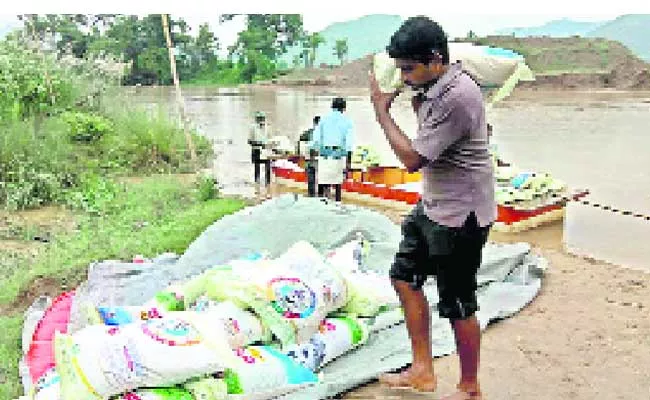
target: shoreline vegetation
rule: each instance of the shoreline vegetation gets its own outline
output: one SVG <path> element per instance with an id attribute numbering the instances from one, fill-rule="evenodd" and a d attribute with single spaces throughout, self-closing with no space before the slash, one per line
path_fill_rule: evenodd
<path id="1" fill-rule="evenodd" d="M 221 197 L 215 179 L 201 172 L 212 163 L 214 155 L 212 143 L 195 130 L 187 132 L 194 146 L 197 160 L 192 160 L 185 130 L 180 121 L 169 117 L 162 108 L 149 109 L 137 106 L 122 95 L 120 86 L 130 71 L 128 65 L 111 56 L 77 57 L 74 52 L 48 47 L 44 41 L 23 31 L 0 41 L 0 93 L 0 199 L 0 325 L 5 330 L 0 345 L 0 398 L 16 398 L 23 392 L 17 372 L 21 351 L 22 314 L 35 299 L 43 295 L 55 296 L 78 285 L 85 278 L 88 265 L 95 261 L 109 259 L 130 260 L 137 255 L 152 257 L 167 252 L 182 254 L 189 244 L 213 222 L 244 207 L 248 203 L 242 199 Z"/>

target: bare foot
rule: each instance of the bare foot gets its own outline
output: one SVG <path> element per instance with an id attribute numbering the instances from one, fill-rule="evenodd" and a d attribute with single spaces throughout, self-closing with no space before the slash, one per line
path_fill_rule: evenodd
<path id="1" fill-rule="evenodd" d="M 457 389 L 458 387 L 458 392 L 441 398 L 440 400 L 482 400 L 482 395 L 480 390 L 477 385 L 467 386 L 458 384 Z"/>
<path id="2" fill-rule="evenodd" d="M 400 373 L 386 373 L 379 376 L 379 382 L 392 388 L 414 389 L 423 392 L 434 392 L 437 387 L 437 379 L 432 373 L 428 372 L 423 373 L 410 368 Z"/>

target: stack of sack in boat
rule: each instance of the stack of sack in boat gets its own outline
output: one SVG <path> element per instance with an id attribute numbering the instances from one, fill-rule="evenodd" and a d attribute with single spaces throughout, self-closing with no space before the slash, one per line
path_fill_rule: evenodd
<path id="1" fill-rule="evenodd" d="M 352 154 L 351 160 L 351 164 L 352 168 L 361 169 L 373 166 L 381 165 L 381 159 L 378 152 L 372 146 L 366 145 L 357 145 Z"/>
<path id="2" fill-rule="evenodd" d="M 519 208 L 534 208 L 546 204 L 556 197 L 565 195 L 567 190 L 567 186 L 565 182 L 553 177 L 549 174 L 522 170 L 511 166 L 500 166 L 495 169 L 496 181 L 496 199 L 498 204 L 503 205 L 508 205 L 519 206 Z"/>
<path id="3" fill-rule="evenodd" d="M 359 238 L 323 256 L 308 242 L 298 242 L 275 260 L 259 255 L 217 266 L 189 280 L 172 285 L 142 306 L 106 306 L 91 304 L 83 305 L 87 326 L 72 334 L 56 332 L 54 339 L 55 366 L 43 375 L 27 398 L 42 400 L 135 399 L 268 399 L 323 380 L 322 367 L 366 342 L 371 333 L 402 321 L 403 316 L 388 277 L 360 270 L 363 256 L 369 250 Z"/>

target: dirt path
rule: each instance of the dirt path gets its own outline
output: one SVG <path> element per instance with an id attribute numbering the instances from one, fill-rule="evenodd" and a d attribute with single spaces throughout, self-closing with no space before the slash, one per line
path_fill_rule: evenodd
<path id="1" fill-rule="evenodd" d="M 650 274 L 574 257 L 563 252 L 561 244 L 562 224 L 558 223 L 529 232 L 517 234 L 493 234 L 491 240 L 502 242 L 526 241 L 549 260 L 551 265 L 540 294 L 529 306 L 513 317 L 490 326 L 483 337 L 481 381 L 486 399 L 503 400 L 508 399 L 545 400 L 572 399 L 579 400 L 604 399 L 650 399 L 650 373 L 647 368 L 650 363 Z M 438 398 L 406 391 L 390 390 L 373 383 L 344 394 L 343 399 L 425 399 Z M 452 390 L 458 378 L 457 357 L 453 355 L 436 360 L 435 365 L 440 380 L 439 393 L 446 394 Z"/>
<path id="2" fill-rule="evenodd" d="M 534 301 L 515 316 L 489 326 L 483 336 L 481 371 L 480 377 L 485 400 L 508 400 L 512 399 L 539 400 L 615 400 L 650 399 L 650 313 L 650 274 L 568 254 L 563 250 L 562 241 L 563 226 L 561 221 L 529 231 L 515 234 L 492 232 L 490 241 L 505 243 L 527 242 L 550 263 L 541 291 Z M 386 389 L 377 383 L 370 383 L 342 395 L 341 399 L 434 399 L 453 391 L 459 378 L 458 361 L 456 354 L 436 359 L 435 366 L 439 379 L 439 391 L 433 395 L 419 394 L 411 391 Z M 401 213 L 390 209 L 378 209 L 398 224 L 401 220 Z M 274 195 L 285 191 L 274 188 Z"/>

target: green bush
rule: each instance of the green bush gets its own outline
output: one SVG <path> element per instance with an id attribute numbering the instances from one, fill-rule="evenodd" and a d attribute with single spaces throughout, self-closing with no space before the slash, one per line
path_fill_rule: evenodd
<path id="1" fill-rule="evenodd" d="M 55 57 L 44 55 L 14 41 L 2 41 L 0 45 L 0 91 L 0 121 L 24 119 L 39 114 L 52 113 L 72 105 L 77 94 L 71 78 L 56 61 Z"/>
<path id="2" fill-rule="evenodd" d="M 197 180 L 195 184 L 199 201 L 206 201 L 219 198 L 219 191 L 215 179 L 209 176 L 205 175 L 201 175 Z"/>
<path id="3" fill-rule="evenodd" d="M 193 170 L 183 128 L 176 122 L 171 120 L 162 110 L 147 111 L 123 104 L 108 103 L 103 111 L 114 123 L 114 134 L 108 135 L 102 140 L 101 145 L 109 159 L 118 164 L 121 169 L 127 172 L 139 171 L 160 172 L 192 172 Z M 205 167 L 207 160 L 214 154 L 210 141 L 193 131 L 192 138 L 199 161 L 198 167 Z"/>
<path id="4" fill-rule="evenodd" d="M 107 178 L 94 174 L 89 174 L 81 178 L 76 187 L 68 190 L 65 196 L 65 203 L 71 208 L 81 210 L 93 215 L 105 214 L 113 211 L 110 206 L 119 193 L 118 187 L 114 182 Z"/>
<path id="5" fill-rule="evenodd" d="M 15 41 L 0 42 L 0 150 L 0 207 L 15 210 L 36 207 L 51 203 L 63 204 L 92 213 L 98 213 L 104 203 L 114 195 L 111 178 L 118 175 L 145 175 L 151 173 L 188 173 L 204 167 L 213 153 L 210 141 L 195 132 L 191 133 L 199 161 L 198 165 L 192 165 L 183 129 L 163 111 L 151 112 L 125 101 L 119 89 L 109 85 L 116 82 L 115 77 L 105 70 L 109 66 L 89 60 L 60 58 L 34 51 Z"/>
<path id="6" fill-rule="evenodd" d="M 69 136 L 72 141 L 81 142 L 90 142 L 98 140 L 106 134 L 111 133 L 113 130 L 112 122 L 100 115 L 76 111 L 77 112 L 66 112 L 62 114 L 62 118 L 69 125 Z"/>
<path id="7" fill-rule="evenodd" d="M 38 172 L 31 165 L 23 165 L 16 171 L 12 171 L 7 180 L 0 182 L 0 193 L 6 209 L 11 210 L 16 210 L 36 207 L 53 202 L 58 199 L 60 184 L 58 177 L 51 173 Z"/>
<path id="8" fill-rule="evenodd" d="M 62 188 L 74 186 L 79 168 L 74 161 L 74 150 L 72 145 L 65 140 L 67 132 L 65 124 L 56 119 L 45 119 L 39 127 L 43 134 L 39 137 L 35 136 L 35 124 L 33 119 L 25 121 L 18 121 L 0 125 L 0 129 L 3 133 L 0 140 L 0 206 L 11 210 L 15 210 L 36 207 L 61 200 Z"/>

